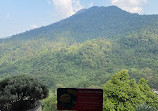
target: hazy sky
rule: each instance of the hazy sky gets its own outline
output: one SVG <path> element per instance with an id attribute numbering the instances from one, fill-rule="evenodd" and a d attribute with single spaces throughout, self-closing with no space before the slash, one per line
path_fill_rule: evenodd
<path id="1" fill-rule="evenodd" d="M 55 22 L 70 16 L 74 14 L 79 10 L 83 8 L 88 8 L 92 6 L 106 6 L 115 5 L 123 9 L 132 13 L 149 14 L 158 14 L 158 0 L 0 0 L 0 38 L 9 36 L 32 29 L 47 25 L 48 25 Z"/>

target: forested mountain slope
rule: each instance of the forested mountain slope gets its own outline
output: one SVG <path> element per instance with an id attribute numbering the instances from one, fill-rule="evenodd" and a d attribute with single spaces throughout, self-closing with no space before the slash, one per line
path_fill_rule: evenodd
<path id="1" fill-rule="evenodd" d="M 85 87 L 100 86 L 106 82 L 113 74 L 123 69 L 128 69 L 130 76 L 137 80 L 143 77 L 149 80 L 149 85 L 153 88 L 158 88 L 158 42 L 158 15 L 146 15 L 132 14 L 122 10 L 114 6 L 108 7 L 94 7 L 86 9 L 80 11 L 74 15 L 68 18 L 53 24 L 16 35 L 15 35 L 10 38 L 0 40 L 0 77 L 3 78 L 3 77 L 18 74 L 22 74 L 33 75 L 37 77 L 42 81 L 46 83 L 50 88 L 55 89 L 59 85 L 63 85 L 66 87 Z"/>

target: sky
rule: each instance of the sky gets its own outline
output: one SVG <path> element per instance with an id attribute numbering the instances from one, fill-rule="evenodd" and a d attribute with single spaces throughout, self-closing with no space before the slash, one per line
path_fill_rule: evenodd
<path id="1" fill-rule="evenodd" d="M 85 8 L 89 8 L 93 6 L 105 6 L 105 7 L 113 5 L 117 6 L 122 9 L 132 13 L 147 14 L 158 14 L 158 0 L 0 0 L 0 38 L 8 37 L 12 35 L 13 35 L 33 29 L 48 25 L 56 22 L 73 15 L 74 14 L 79 10 Z"/>

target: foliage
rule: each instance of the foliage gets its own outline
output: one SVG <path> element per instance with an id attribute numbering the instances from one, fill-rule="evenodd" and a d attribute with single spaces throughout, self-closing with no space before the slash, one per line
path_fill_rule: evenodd
<path id="1" fill-rule="evenodd" d="M 42 101 L 42 107 L 43 111 L 57 111 L 57 96 L 55 94 L 51 94 L 49 97 L 43 100 Z"/>
<path id="2" fill-rule="evenodd" d="M 47 87 L 39 82 L 34 78 L 23 75 L 19 75 L 21 76 L 16 76 L 10 77 L 5 79 L 0 82 L 0 109 L 3 110 L 13 110 L 13 109 L 17 103 L 20 103 L 29 101 L 33 103 L 34 105 L 35 101 L 40 100 L 46 98 L 48 94 L 48 90 Z M 7 104 L 11 107 L 9 109 L 8 106 L 5 105 Z"/>
<path id="3" fill-rule="evenodd" d="M 129 80 L 129 78 L 128 74 L 126 70 L 122 70 L 115 75 L 103 86 L 104 96 L 104 110 L 107 111 L 116 111 L 114 110 L 121 111 L 133 111 L 137 109 L 135 108 L 139 105 L 144 104 L 142 103 L 147 103 L 149 106 L 157 109 L 158 107 L 158 99 L 156 95 L 157 94 L 154 94 L 147 84 L 146 80 L 141 78 L 137 86 L 135 79 L 134 81 L 134 79 Z"/>
<path id="4" fill-rule="evenodd" d="M 136 111 L 158 111 L 156 109 L 150 106 L 145 103 L 143 104 L 142 104 L 136 107 Z"/>
<path id="5" fill-rule="evenodd" d="M 145 99 L 146 103 L 154 108 L 158 109 L 158 98 L 149 87 L 147 84 L 147 80 L 146 80 L 143 78 L 142 77 L 139 81 L 138 85 L 140 90 L 141 90 L 142 94 L 146 96 Z"/>

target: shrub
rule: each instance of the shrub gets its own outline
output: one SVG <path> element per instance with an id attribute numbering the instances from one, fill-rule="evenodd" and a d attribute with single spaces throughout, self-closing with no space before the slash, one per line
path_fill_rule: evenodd
<path id="1" fill-rule="evenodd" d="M 48 90 L 46 86 L 41 83 L 36 79 L 32 77 L 29 77 L 25 75 L 20 75 L 22 76 L 13 76 L 5 79 L 1 81 L 0 82 L 0 109 L 3 111 L 10 111 L 14 110 L 19 109 L 22 107 L 19 106 L 23 106 L 22 108 L 24 108 L 25 106 L 30 108 L 35 106 L 35 102 L 38 100 L 40 100 L 46 98 L 48 95 Z"/>

